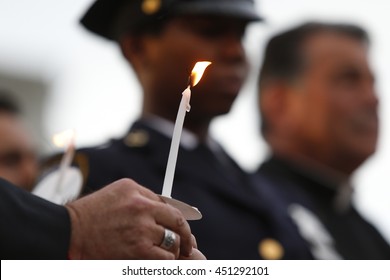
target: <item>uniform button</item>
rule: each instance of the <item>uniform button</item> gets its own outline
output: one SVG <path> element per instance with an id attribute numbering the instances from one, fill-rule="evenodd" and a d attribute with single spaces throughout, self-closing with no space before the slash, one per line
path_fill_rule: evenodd
<path id="1" fill-rule="evenodd" d="M 131 132 L 125 137 L 124 142 L 128 147 L 142 147 L 146 145 L 148 143 L 149 139 L 149 135 L 146 131 L 140 130 L 139 131 L 135 131 Z"/>
<path id="2" fill-rule="evenodd" d="M 282 245 L 277 240 L 270 238 L 268 238 L 261 241 L 258 248 L 260 256 L 264 259 L 269 260 L 273 260 L 282 259 L 284 254 L 284 250 Z"/>
<path id="3" fill-rule="evenodd" d="M 161 5 L 161 0 L 144 0 L 142 4 L 142 10 L 145 14 L 149 15 L 154 14 L 160 9 Z"/>

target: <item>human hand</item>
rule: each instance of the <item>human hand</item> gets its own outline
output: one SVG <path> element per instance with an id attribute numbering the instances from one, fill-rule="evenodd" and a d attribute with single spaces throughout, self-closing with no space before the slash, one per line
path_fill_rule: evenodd
<path id="1" fill-rule="evenodd" d="M 207 260 L 207 259 L 203 254 L 203 253 L 196 248 L 193 248 L 190 256 L 181 256 L 180 255 L 179 260 Z"/>
<path id="2" fill-rule="evenodd" d="M 161 201 L 157 195 L 129 179 L 123 179 L 113 183 L 94 193 L 72 202 L 66 205 L 71 218 L 72 229 L 69 253 L 70 259 L 175 259 L 180 256 L 191 257 L 193 241 L 188 223 L 177 209 Z M 167 250 L 160 247 L 166 228 L 175 232 L 176 239 L 172 247 Z"/>
<path id="3" fill-rule="evenodd" d="M 197 245 L 196 239 L 192 234 L 192 245 L 193 247 L 192 252 L 190 256 L 180 256 L 179 259 L 182 260 L 206 260 L 206 258 L 200 250 L 199 252 Z"/>

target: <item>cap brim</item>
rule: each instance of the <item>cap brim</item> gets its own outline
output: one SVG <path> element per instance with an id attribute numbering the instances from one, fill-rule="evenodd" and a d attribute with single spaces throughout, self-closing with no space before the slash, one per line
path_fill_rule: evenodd
<path id="1" fill-rule="evenodd" d="M 251 4 L 245 4 L 244 2 L 237 4 L 237 2 L 229 3 L 224 2 L 226 1 L 217 2 L 190 2 L 184 2 L 179 5 L 174 9 L 174 13 L 184 15 L 186 14 L 191 15 L 204 15 L 223 16 L 240 19 L 248 21 L 262 21 L 265 20 L 261 17 L 259 15 Z"/>
<path id="2" fill-rule="evenodd" d="M 172 15 L 201 15 L 224 16 L 232 18 L 241 19 L 247 21 L 263 21 L 254 8 L 253 2 L 244 0 L 239 2 L 235 1 L 184 1 L 176 2 L 176 4 L 168 13 Z M 115 39 L 112 30 L 112 24 L 113 20 L 126 3 L 126 0 L 118 0 L 114 1 L 110 0 L 100 0 L 95 1 L 80 21 L 83 26 L 90 31 L 101 36 L 111 40 Z M 131 15 L 134 19 L 137 15 L 137 14 Z"/>
<path id="3" fill-rule="evenodd" d="M 124 4 L 125 0 L 119 0 L 112 2 L 102 0 L 98 1 L 95 1 L 83 16 L 80 20 L 80 23 L 87 29 L 93 33 L 97 34 L 108 39 L 113 40 L 113 36 L 111 28 L 111 23 L 113 19 L 117 14 L 119 10 Z"/>

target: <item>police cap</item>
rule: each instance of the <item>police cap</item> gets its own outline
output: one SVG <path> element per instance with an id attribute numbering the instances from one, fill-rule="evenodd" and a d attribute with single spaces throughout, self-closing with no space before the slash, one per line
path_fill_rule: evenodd
<path id="1" fill-rule="evenodd" d="M 201 15 L 224 16 L 250 21 L 258 21 L 262 18 L 256 13 L 254 5 L 254 0 L 96 0 L 81 19 L 81 23 L 89 30 L 108 39 L 116 39 L 118 31 L 118 27 L 123 26 L 128 30 L 134 30 L 141 29 L 148 24 L 159 24 L 165 19 L 173 16 L 182 15 Z"/>

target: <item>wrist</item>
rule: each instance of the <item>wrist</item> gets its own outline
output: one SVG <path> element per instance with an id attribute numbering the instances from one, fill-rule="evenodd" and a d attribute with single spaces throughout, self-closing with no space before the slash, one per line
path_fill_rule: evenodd
<path id="1" fill-rule="evenodd" d="M 72 204 L 67 204 L 65 206 L 69 213 L 71 224 L 71 231 L 70 242 L 68 252 L 68 258 L 71 259 L 81 259 L 82 257 L 82 245 L 83 247 L 82 237 L 83 231 L 82 233 L 79 214 L 77 210 Z"/>

